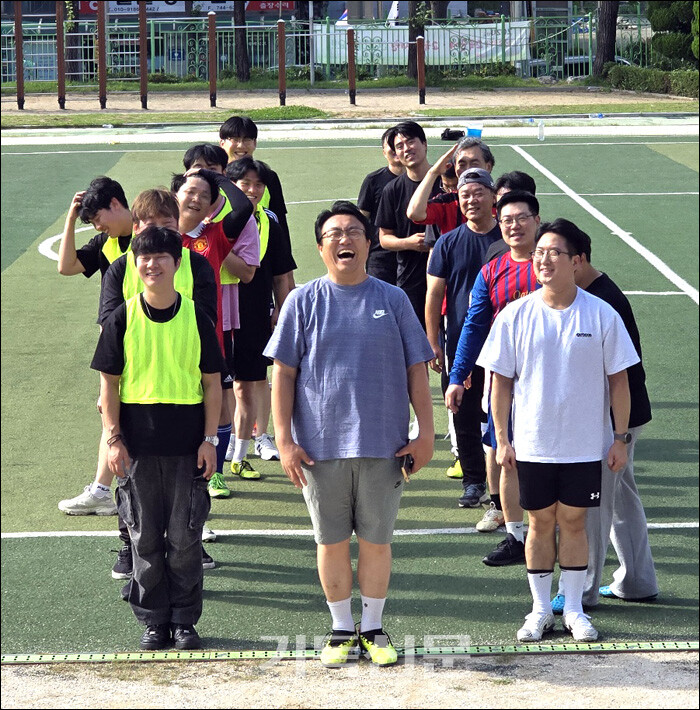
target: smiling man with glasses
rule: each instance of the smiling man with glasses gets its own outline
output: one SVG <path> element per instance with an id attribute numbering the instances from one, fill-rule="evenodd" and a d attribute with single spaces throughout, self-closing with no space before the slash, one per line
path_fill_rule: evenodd
<path id="1" fill-rule="evenodd" d="M 522 642 L 536 642 L 555 625 L 550 598 L 554 564 L 558 557 L 565 603 L 562 622 L 576 642 L 596 641 L 598 633 L 581 607 L 588 562 L 588 545 L 585 527 L 587 508 L 600 506 L 602 465 L 616 472 L 627 462 L 626 438 L 631 403 L 626 369 L 640 360 L 620 317 L 608 304 L 577 287 L 574 275 L 581 265 L 583 234 L 573 223 L 560 220 L 541 225 L 533 257 L 534 271 L 543 288 L 511 304 L 498 315 L 477 362 L 494 373 L 491 401 L 497 442 L 497 462 L 507 470 L 517 466 L 521 505 L 529 514 L 530 528 L 525 548 L 528 579 L 534 604 L 516 638 Z M 507 429 L 512 406 L 514 410 L 512 443 Z M 603 462 L 600 458 L 607 440 L 613 441 Z M 610 414 L 611 406 L 616 424 L 613 440 Z"/>

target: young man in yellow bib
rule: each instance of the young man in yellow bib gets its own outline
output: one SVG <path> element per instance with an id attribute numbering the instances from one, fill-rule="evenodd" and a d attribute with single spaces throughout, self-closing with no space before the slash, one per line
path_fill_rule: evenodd
<path id="1" fill-rule="evenodd" d="M 224 363 L 213 324 L 192 300 L 175 291 L 174 280 L 182 259 L 182 240 L 175 230 L 150 226 L 132 240 L 133 257 L 145 290 L 118 307 L 104 324 L 91 367 L 101 373 L 103 433 L 108 447 L 108 466 L 118 478 L 117 506 L 129 529 L 133 552 L 133 574 L 128 599 L 139 622 L 147 627 L 139 642 L 142 650 L 159 650 L 173 643 L 177 650 L 201 648 L 201 641 L 194 627 L 202 612 L 202 579 L 201 534 L 210 506 L 206 483 L 216 469 L 217 428 L 222 398 L 220 375 Z"/>

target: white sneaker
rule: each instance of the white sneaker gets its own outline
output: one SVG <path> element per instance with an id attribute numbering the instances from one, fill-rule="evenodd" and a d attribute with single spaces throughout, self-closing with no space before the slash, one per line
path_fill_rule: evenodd
<path id="1" fill-rule="evenodd" d="M 89 485 L 84 488 L 84 492 L 72 499 L 61 500 L 58 504 L 59 510 L 69 515 L 88 515 L 93 514 L 101 516 L 116 515 L 118 511 L 111 494 L 103 496 L 96 496 L 90 492 L 90 487 Z"/>
<path id="2" fill-rule="evenodd" d="M 416 440 L 419 436 L 419 424 L 417 418 L 414 418 L 410 426 L 408 436 L 409 440 Z"/>
<path id="3" fill-rule="evenodd" d="M 203 527 L 201 540 L 204 542 L 214 542 L 216 539 L 216 535 L 212 529 L 205 524 Z"/>
<path id="4" fill-rule="evenodd" d="M 517 640 L 521 642 L 533 642 L 540 641 L 544 634 L 553 630 L 555 623 L 555 619 L 552 613 L 542 613 L 532 612 L 525 617 L 525 624 L 517 631 Z"/>
<path id="5" fill-rule="evenodd" d="M 598 633 L 591 623 L 589 615 L 579 612 L 569 612 L 563 616 L 563 625 L 571 634 L 574 640 L 580 642 L 591 642 L 596 641 L 598 637 Z"/>
<path id="6" fill-rule="evenodd" d="M 482 520 L 476 523 L 476 530 L 480 532 L 492 532 L 496 530 L 505 523 L 504 515 L 502 511 L 496 509 L 495 505 L 492 501 L 489 507 L 485 512 Z"/>
<path id="7" fill-rule="evenodd" d="M 231 437 L 224 457 L 226 461 L 230 461 L 233 459 L 235 446 L 235 441 L 234 437 Z"/>
<path id="8" fill-rule="evenodd" d="M 255 438 L 255 445 L 254 447 L 256 455 L 260 456 L 264 460 L 280 460 L 279 452 L 269 434 L 265 433 Z"/>

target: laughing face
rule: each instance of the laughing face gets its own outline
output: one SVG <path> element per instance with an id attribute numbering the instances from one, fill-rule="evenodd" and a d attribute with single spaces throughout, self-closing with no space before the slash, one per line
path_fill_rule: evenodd
<path id="1" fill-rule="evenodd" d="M 200 177 L 196 176 L 189 176 L 178 191 L 176 196 L 179 204 L 180 212 L 180 221 L 186 225 L 185 231 L 191 228 L 203 220 L 208 215 L 212 205 L 212 199 L 211 190 L 208 182 Z"/>
<path id="2" fill-rule="evenodd" d="M 401 164 L 408 168 L 416 167 L 422 164 L 426 160 L 427 150 L 427 144 L 423 142 L 417 137 L 412 138 L 399 133 L 394 137 L 394 151 Z"/>
<path id="3" fill-rule="evenodd" d="M 172 255 L 168 253 L 162 252 L 163 253 L 141 254 L 136 257 L 136 265 L 138 274 L 147 290 L 156 291 L 162 288 L 167 288 L 172 287 L 174 275 L 180 263 L 180 259 L 176 261 Z"/>
<path id="4" fill-rule="evenodd" d="M 319 252 L 328 271 L 329 278 L 334 282 L 341 285 L 357 285 L 366 279 L 365 264 L 368 256 L 370 242 L 361 222 L 355 216 L 342 214 L 330 217 L 323 225 L 321 242 L 318 246 Z"/>

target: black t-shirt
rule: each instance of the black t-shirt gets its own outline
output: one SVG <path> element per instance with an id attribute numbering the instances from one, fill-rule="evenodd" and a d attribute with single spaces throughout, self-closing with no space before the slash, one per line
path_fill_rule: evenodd
<path id="1" fill-rule="evenodd" d="M 376 227 L 392 230 L 397 238 L 405 238 L 414 234 L 425 231 L 424 225 L 417 225 L 406 217 L 406 211 L 411 198 L 421 182 L 411 180 L 406 173 L 397 177 L 386 185 L 382 193 L 375 221 Z M 397 285 L 407 292 L 425 292 L 426 286 L 426 267 L 429 253 L 410 250 L 397 251 L 398 272 L 397 277 Z M 436 180 L 431 192 L 431 196 L 441 192 Z"/>
<path id="2" fill-rule="evenodd" d="M 493 259 L 508 253 L 510 250 L 510 248 L 502 238 L 492 244 L 487 251 L 485 257 L 484 263 L 487 263 Z"/>
<path id="3" fill-rule="evenodd" d="M 122 403 L 120 409 L 120 429 L 130 456 L 181 456 L 196 453 L 204 438 L 204 405 L 157 404 L 147 405 Z M 126 304 L 122 303 L 112 313 L 104 324 L 90 368 L 107 374 L 121 375 L 124 367 L 124 335 L 126 331 Z M 201 345 L 200 368 L 201 373 L 217 373 L 223 371 L 224 363 L 214 327 L 209 317 L 195 304 L 196 319 Z M 161 309 L 149 308 L 153 322 L 168 322 L 180 309 L 180 298 L 174 314 L 172 307 Z M 139 299 L 143 308 L 143 293 Z M 145 308 L 144 313 L 149 317 Z"/>
<path id="4" fill-rule="evenodd" d="M 640 358 L 640 362 L 627 369 L 631 401 L 629 427 L 635 427 L 648 423 L 651 419 L 651 406 L 645 383 L 646 375 L 641 361 L 642 353 L 639 333 L 631 307 L 627 298 L 619 288 L 606 274 L 602 273 L 600 277 L 594 280 L 585 290 L 609 304 L 621 317 L 637 353 Z"/>
<path id="5" fill-rule="evenodd" d="M 369 213 L 369 221 L 374 226 L 383 190 L 385 186 L 394 180 L 397 176 L 386 166 L 372 172 L 365 177 L 361 186 L 358 198 L 357 205 L 359 209 Z M 396 256 L 394 252 L 389 252 L 381 247 L 379 240 L 378 228 L 375 228 L 371 239 L 370 254 L 376 252 L 389 255 L 395 260 Z"/>
<path id="6" fill-rule="evenodd" d="M 273 283 L 273 278 L 292 271 L 297 267 L 279 225 L 270 210 L 266 210 L 270 219 L 269 223 L 270 227 L 267 248 L 264 256 L 250 283 L 239 283 L 238 288 L 241 330 L 262 329 L 268 338 L 271 333 L 271 321 L 270 310 L 272 301 Z"/>
<path id="7" fill-rule="evenodd" d="M 109 261 L 105 256 L 102 250 L 109 236 L 108 234 L 103 232 L 94 236 L 88 243 L 76 251 L 78 259 L 84 268 L 84 276 L 89 278 L 99 270 L 103 277 L 110 265 Z M 118 236 L 118 243 L 121 253 L 124 254 L 128 248 L 133 234 L 129 233 L 128 235 Z"/>
<path id="8" fill-rule="evenodd" d="M 192 299 L 211 320 L 214 325 L 217 320 L 217 286 L 214 271 L 206 258 L 195 252 L 190 252 L 190 263 L 193 280 L 193 290 Z M 103 277 L 100 299 L 98 323 L 102 325 L 119 305 L 124 303 L 123 286 L 127 265 L 127 258 L 133 258 L 132 254 L 123 256 L 114 261 Z"/>
<path id="9" fill-rule="evenodd" d="M 268 206 L 269 210 L 275 214 L 282 232 L 282 237 L 288 244 L 289 251 L 291 254 L 291 239 L 286 217 L 287 211 L 280 180 L 278 174 L 274 171 L 270 169 L 270 174 L 269 181 L 267 186 L 270 194 L 270 202 Z"/>

